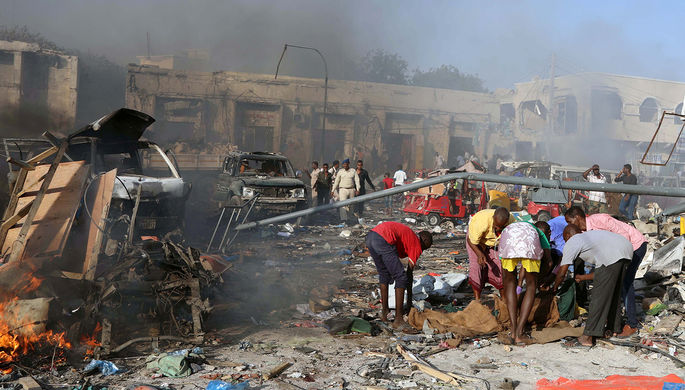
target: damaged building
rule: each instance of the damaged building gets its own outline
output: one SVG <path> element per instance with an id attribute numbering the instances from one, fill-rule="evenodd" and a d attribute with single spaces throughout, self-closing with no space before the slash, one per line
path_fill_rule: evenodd
<path id="1" fill-rule="evenodd" d="M 204 143 L 230 143 L 245 151 L 271 151 L 283 153 L 298 167 L 308 166 L 308 161 L 321 158 L 322 136 L 324 160 L 330 161 L 347 157 L 363 159 L 371 170 L 394 169 L 398 164 L 411 170 L 433 166 L 435 153 L 439 152 L 451 164 L 455 164 L 457 156 L 466 153 L 487 154 L 488 138 L 496 137 L 499 126 L 499 103 L 493 94 L 364 82 L 331 80 L 328 85 L 328 99 L 325 136 L 322 131 L 323 123 L 324 80 L 280 76 L 222 71 L 214 73 L 163 68 L 158 66 L 129 65 L 126 92 L 126 106 L 155 116 L 159 121 L 150 129 L 150 137 L 159 143 L 170 143 L 179 140 L 193 140 Z"/>
<path id="2" fill-rule="evenodd" d="M 681 113 L 685 83 L 630 76 L 601 73 L 579 73 L 547 79 L 540 79 L 516 84 L 513 90 L 498 90 L 497 94 L 501 101 L 501 121 L 503 129 L 514 138 L 512 147 L 518 160 L 524 160 L 545 158 L 577 162 L 589 155 L 601 164 L 617 167 L 628 161 L 637 167 L 656 130 L 663 111 Z M 683 122 L 679 117 L 667 116 L 655 141 L 659 153 L 649 153 L 653 163 L 664 163 L 673 144 L 677 139 Z M 685 148 L 678 144 L 671 161 L 678 171 L 685 161 Z M 583 157 L 577 154 L 578 150 L 585 150 Z M 568 148 L 569 142 L 579 148 Z"/>
<path id="3" fill-rule="evenodd" d="M 78 57 L 51 50 L 42 49 L 38 44 L 16 41 L 0 41 L 0 119 L 0 128 L 4 134 L 17 133 L 22 129 L 25 131 L 27 127 L 37 127 L 45 129 L 65 130 L 74 128 L 77 109 L 78 79 Z"/>

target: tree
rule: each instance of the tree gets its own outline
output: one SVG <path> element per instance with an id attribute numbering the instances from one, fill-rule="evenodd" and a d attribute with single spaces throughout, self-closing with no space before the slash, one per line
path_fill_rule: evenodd
<path id="1" fill-rule="evenodd" d="M 419 69 L 415 69 L 411 82 L 412 85 L 436 88 L 440 88 L 478 92 L 487 92 L 487 90 L 483 85 L 483 80 L 476 75 L 462 73 L 455 67 L 451 65 L 443 65 L 437 68 L 433 68 L 424 72 Z"/>
<path id="2" fill-rule="evenodd" d="M 361 60 L 358 66 L 359 79 L 363 81 L 369 81 L 374 82 L 406 85 L 408 82 L 408 63 L 402 57 L 397 54 L 390 54 L 380 49 L 376 49 L 367 53 Z"/>

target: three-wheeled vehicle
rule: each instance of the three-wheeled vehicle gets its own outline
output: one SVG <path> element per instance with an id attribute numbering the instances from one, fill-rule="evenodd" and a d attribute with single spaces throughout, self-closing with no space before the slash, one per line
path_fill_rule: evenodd
<path id="1" fill-rule="evenodd" d="M 484 182 L 480 182 L 480 187 L 475 181 L 461 180 L 461 183 L 450 182 L 424 187 L 405 195 L 403 211 L 408 214 L 414 214 L 424 219 L 432 226 L 438 225 L 445 220 L 455 220 L 466 218 L 480 210 L 487 207 L 487 193 Z M 440 169 L 428 173 L 427 178 L 442 176 L 449 173 L 462 172 L 483 172 L 482 167 L 475 162 L 469 162 L 456 170 Z"/>

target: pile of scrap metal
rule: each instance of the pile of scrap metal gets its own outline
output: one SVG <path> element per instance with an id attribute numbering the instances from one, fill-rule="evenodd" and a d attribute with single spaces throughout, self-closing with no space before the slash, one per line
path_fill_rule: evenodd
<path id="1" fill-rule="evenodd" d="M 190 190 L 172 163 L 156 144 L 138 139 L 154 119 L 145 114 L 127 109 L 120 109 L 62 139 L 47 132 L 43 134 L 46 140 L 5 139 L 5 150 L 10 165 L 14 167 L 10 200 L 0 227 L 0 319 L 0 336 L 13 336 L 13 332 L 41 332 L 47 329 L 64 332 L 70 341 L 77 341 L 97 328 L 102 352 L 118 352 L 135 341 L 182 340 L 202 341 L 202 315 L 211 309 L 206 297 L 210 289 L 222 280 L 220 275 L 230 267 L 221 258 L 203 255 L 198 251 L 170 241 L 183 219 L 183 206 Z M 168 164 L 169 177 L 144 176 L 140 162 L 142 153 L 160 153 Z"/>

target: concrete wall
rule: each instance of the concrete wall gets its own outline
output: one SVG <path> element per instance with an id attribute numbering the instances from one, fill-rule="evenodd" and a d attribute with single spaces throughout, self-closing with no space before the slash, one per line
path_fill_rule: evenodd
<path id="1" fill-rule="evenodd" d="M 663 110 L 673 112 L 677 108 L 679 113 L 685 90 L 685 83 L 600 73 L 583 73 L 558 77 L 554 81 L 554 103 L 550 104 L 550 79 L 543 79 L 516 84 L 511 99 L 515 112 L 513 124 L 514 135 L 518 143 L 527 143 L 541 155 L 545 155 L 554 161 L 555 150 L 564 149 L 596 143 L 607 147 L 592 153 L 604 152 L 634 163 L 639 155 L 644 152 L 656 129 Z M 665 120 L 656 141 L 664 151 L 677 139 L 682 123 L 670 117 Z M 582 150 L 576 152 L 582 158 Z"/>
<path id="2" fill-rule="evenodd" d="M 286 154 L 297 167 L 306 167 L 311 160 L 320 159 L 324 89 L 323 80 L 281 76 L 276 80 L 270 75 L 228 72 L 197 72 L 162 69 L 157 67 L 129 65 L 126 106 L 152 114 L 158 121 L 151 130 L 149 136 L 163 142 L 192 138 L 199 142 L 230 142 L 244 149 L 265 147 Z M 368 167 L 378 172 L 395 168 L 398 163 L 410 169 L 432 168 L 436 150 L 446 158 L 450 157 L 450 140 L 468 139 L 466 147 L 475 147 L 479 154 L 487 153 L 483 136 L 496 128 L 499 117 L 499 105 L 495 95 L 451 90 L 362 82 L 330 80 L 329 84 L 324 161 L 347 158 L 363 158 Z"/>
<path id="3" fill-rule="evenodd" d="M 0 110 L 3 119 L 0 126 L 6 135 L 27 135 L 26 132 L 35 132 L 49 130 L 67 131 L 73 129 L 77 109 L 78 79 L 78 58 L 51 51 L 42 51 L 37 45 L 21 42 L 0 41 Z"/>

